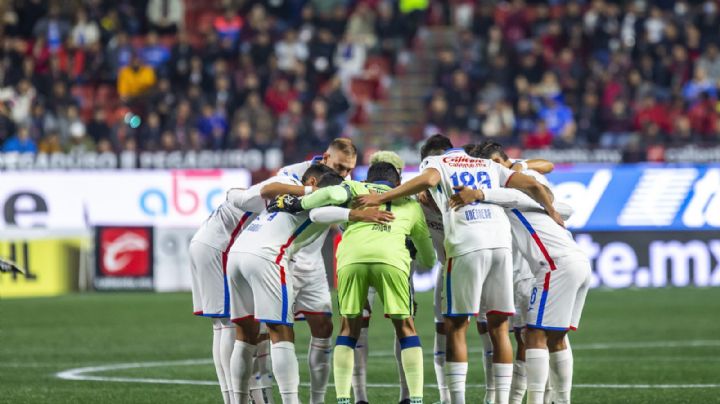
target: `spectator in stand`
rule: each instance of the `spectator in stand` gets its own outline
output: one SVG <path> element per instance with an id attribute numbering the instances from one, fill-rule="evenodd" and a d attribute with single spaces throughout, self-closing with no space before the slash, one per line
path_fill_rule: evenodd
<path id="1" fill-rule="evenodd" d="M 94 143 L 86 134 L 86 129 L 84 124 L 78 121 L 72 123 L 69 130 L 70 134 L 70 141 L 65 148 L 65 152 L 70 153 L 85 153 L 94 151 L 95 147 Z"/>
<path id="2" fill-rule="evenodd" d="M 501 143 L 513 143 L 512 137 L 515 124 L 515 118 L 513 110 L 507 101 L 498 101 L 491 106 L 482 125 L 482 131 L 483 135 Z"/>
<path id="3" fill-rule="evenodd" d="M 513 130 L 513 134 L 516 140 L 522 138 L 526 135 L 534 132 L 535 128 L 535 122 L 537 121 L 538 117 L 529 98 L 527 97 L 522 97 L 518 99 L 515 115 L 515 124 Z"/>
<path id="4" fill-rule="evenodd" d="M 601 111 L 599 105 L 599 97 L 593 92 L 588 91 L 583 96 L 581 105 L 576 115 L 578 130 L 578 137 L 580 142 L 587 144 L 594 145 L 598 143 L 601 135 L 602 117 Z"/>
<path id="5" fill-rule="evenodd" d="M 697 60 L 697 66 L 706 72 L 709 80 L 717 86 L 720 86 L 720 50 L 717 43 L 712 42 L 708 44 L 704 54 Z"/>
<path id="6" fill-rule="evenodd" d="M 218 16 L 214 19 L 213 26 L 221 42 L 226 40 L 233 44 L 233 46 L 237 45 L 239 41 L 242 29 L 244 25 L 244 21 L 232 7 L 226 7 L 223 14 Z"/>
<path id="7" fill-rule="evenodd" d="M 526 136 L 523 141 L 523 147 L 527 149 L 540 149 L 547 148 L 551 146 L 553 141 L 553 135 L 547 126 L 545 120 L 538 120 L 536 123 L 534 132 Z"/>
<path id="8" fill-rule="evenodd" d="M 147 3 L 147 17 L 152 29 L 162 35 L 174 34 L 184 26 L 185 9 L 183 0 L 149 0 Z"/>
<path id="9" fill-rule="evenodd" d="M 249 122 L 254 131 L 259 131 L 269 133 L 272 131 L 274 119 L 272 114 L 267 106 L 262 102 L 258 92 L 251 92 L 248 96 L 244 105 L 235 112 L 234 117 L 234 122 L 233 127 L 237 126 L 238 121 L 245 121 Z"/>
<path id="10" fill-rule="evenodd" d="M 539 116 L 545 123 L 548 130 L 552 133 L 554 137 L 566 137 L 572 132 L 574 132 L 574 122 L 571 109 L 554 98 L 550 97 L 545 97 L 541 107 L 539 110 Z"/>
<path id="11" fill-rule="evenodd" d="M 173 45 L 169 62 L 169 75 L 174 84 L 181 84 L 183 87 L 179 90 L 185 90 L 185 81 L 190 72 L 191 59 L 195 56 L 195 51 L 190 44 L 188 36 L 186 32 L 180 31 L 177 37 L 177 42 Z"/>
<path id="12" fill-rule="evenodd" d="M 666 107 L 662 104 L 657 102 L 655 98 L 652 94 L 648 94 L 642 98 L 640 105 L 636 108 L 636 112 L 633 121 L 633 126 L 635 130 L 640 130 L 647 124 L 651 123 L 656 125 L 665 132 L 669 132 L 671 130 L 672 124 L 669 119 L 669 113 Z"/>
<path id="13" fill-rule="evenodd" d="M 152 31 L 147 34 L 145 46 L 141 49 L 140 53 L 144 63 L 152 67 L 157 73 L 161 73 L 165 71 L 165 65 L 169 60 L 171 55 L 169 50 L 163 45 L 159 43 L 159 38 L 157 32 Z"/>
<path id="14" fill-rule="evenodd" d="M 83 8 L 79 8 L 76 14 L 75 24 L 70 33 L 70 42 L 74 47 L 81 48 L 87 48 L 97 43 L 100 38 L 100 31 L 96 23 L 88 18 L 87 12 Z"/>
<path id="15" fill-rule="evenodd" d="M 287 78 L 279 78 L 268 88 L 264 99 L 265 103 L 276 117 L 287 111 L 289 103 L 297 99 L 298 94 L 291 86 Z"/>
<path id="16" fill-rule="evenodd" d="M 715 99 L 710 97 L 710 95 L 706 92 L 702 92 L 699 97 L 698 101 L 693 105 L 691 107 L 687 114 L 692 129 L 694 133 L 699 135 L 703 138 L 709 140 L 716 129 L 715 126 L 718 115 L 717 108 L 717 103 Z"/>
<path id="17" fill-rule="evenodd" d="M 70 32 L 70 24 L 60 16 L 60 9 L 57 4 L 51 4 L 49 7 L 47 16 L 40 19 L 33 28 L 33 36 L 38 40 L 42 38 L 47 44 L 50 51 L 55 52 L 59 50 Z"/>
<path id="18" fill-rule="evenodd" d="M 467 121 L 469 115 L 470 109 L 474 103 L 475 99 L 473 91 L 470 87 L 468 75 L 462 70 L 458 69 L 453 72 L 450 85 L 446 90 L 446 96 L 449 106 L 451 121 L 454 126 L 459 126 L 463 124 Z"/>
<path id="19" fill-rule="evenodd" d="M 175 136 L 172 131 L 166 130 L 161 136 L 160 151 L 171 152 L 178 151 L 180 147 L 178 142 Z M 188 132 L 188 138 L 190 136 Z"/>
<path id="20" fill-rule="evenodd" d="M 11 115 L 16 124 L 23 125 L 27 122 L 30 117 L 31 108 L 36 96 L 36 92 L 29 80 L 23 78 L 17 85 L 15 89 L 11 88 L 7 88 L 0 90 L 0 101 L 10 101 L 12 106 L 11 111 Z"/>
<path id="21" fill-rule="evenodd" d="M 343 130 L 336 123 L 329 119 L 327 112 L 327 103 L 321 98 L 317 98 L 312 102 L 311 111 L 311 116 L 307 117 L 302 127 L 299 137 L 315 148 L 322 148 L 327 147 L 332 139 L 340 136 Z"/>
<path id="22" fill-rule="evenodd" d="M 175 137 L 178 143 L 184 144 L 189 135 L 191 128 L 196 127 L 196 118 L 193 114 L 191 105 L 189 101 L 184 99 L 179 102 L 177 107 L 173 112 L 172 116 L 166 124 L 165 131 L 170 131 Z"/>
<path id="23" fill-rule="evenodd" d="M 61 142 L 59 134 L 56 130 L 48 131 L 47 135 L 40 141 L 37 152 L 47 154 L 60 153 L 64 151 Z"/>
<path id="24" fill-rule="evenodd" d="M 19 126 L 17 130 L 17 134 L 9 138 L 4 142 L 2 150 L 5 152 L 30 153 L 37 153 L 37 146 L 34 140 L 30 138 L 28 129 L 23 126 Z"/>
<path id="25" fill-rule="evenodd" d="M 683 95 L 687 102 L 692 102 L 697 101 L 702 93 L 706 93 L 711 97 L 717 99 L 717 83 L 715 83 L 707 77 L 706 72 L 702 67 L 699 66 L 695 68 L 693 79 L 687 82 L 683 88 Z"/>
<path id="26" fill-rule="evenodd" d="M 144 150 L 156 150 L 159 146 L 162 132 L 161 119 L 159 114 L 153 111 L 148 114 L 145 121 L 140 128 L 138 139 L 140 141 L 141 145 Z"/>
<path id="27" fill-rule="evenodd" d="M 225 136 L 228 128 L 228 124 L 226 118 L 223 113 L 222 113 L 209 104 L 205 104 L 202 108 L 202 114 L 197 123 L 197 128 L 203 138 L 204 144 L 209 145 L 212 149 L 217 150 L 222 148 L 225 140 Z"/>
<path id="28" fill-rule="evenodd" d="M 284 72 L 290 72 L 296 69 L 296 65 L 305 61 L 308 57 L 308 51 L 307 44 L 299 39 L 296 31 L 292 29 L 288 29 L 285 33 L 283 39 L 277 42 L 274 47 L 275 55 L 277 59 L 278 68 Z"/>
<path id="29" fill-rule="evenodd" d="M 611 108 L 604 120 L 605 126 L 605 130 L 600 139 L 600 143 L 603 147 L 610 148 L 621 148 L 627 145 L 632 135 L 632 118 L 626 105 L 623 100 L 619 99 L 613 103 Z"/>
<path id="30" fill-rule="evenodd" d="M 119 73 L 117 83 L 117 91 L 123 101 L 126 102 L 148 95 L 156 83 L 156 77 L 155 72 L 152 67 L 143 64 L 138 55 L 133 55 L 130 65 L 122 68 Z"/>
<path id="31" fill-rule="evenodd" d="M 87 128 L 87 132 L 89 136 L 94 142 L 99 143 L 101 139 L 109 139 L 111 136 L 111 128 L 107 123 L 107 119 L 106 114 L 104 109 L 100 108 L 96 108 L 94 112 L 92 120 L 88 123 Z"/>
<path id="32" fill-rule="evenodd" d="M 345 89 L 349 89 L 352 79 L 361 75 L 364 70 L 367 54 L 366 46 L 361 42 L 349 35 L 345 35 L 342 41 L 337 45 L 334 59 L 334 63 L 338 70 L 338 74 L 342 82 Z"/>
<path id="33" fill-rule="evenodd" d="M 134 51 L 131 45 L 130 46 L 127 33 L 121 31 L 111 39 L 108 45 L 105 58 L 111 71 L 111 77 L 115 78 L 118 77 L 120 70 L 129 64 L 133 56 Z"/>
<path id="34" fill-rule="evenodd" d="M 253 138 L 253 133 L 251 124 L 245 120 L 238 120 L 234 125 L 229 137 L 228 144 L 228 149 L 241 150 L 246 150 L 256 147 Z"/>

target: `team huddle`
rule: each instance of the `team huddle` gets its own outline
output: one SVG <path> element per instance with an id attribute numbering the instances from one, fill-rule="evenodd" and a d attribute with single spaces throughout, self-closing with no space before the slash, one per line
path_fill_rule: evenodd
<path id="1" fill-rule="evenodd" d="M 338 403 L 367 403 L 366 374 L 369 320 L 373 299 L 378 297 L 396 332 L 395 348 L 400 377 L 400 403 L 423 403 L 423 349 L 415 328 L 411 272 L 413 267 L 432 268 L 438 260 L 442 265 L 435 288 L 435 336 L 433 356 L 441 403 L 464 403 L 468 363 L 466 336 L 471 317 L 476 317 L 484 351 L 485 403 L 521 403 L 527 392 L 527 403 L 570 403 L 573 359 L 566 333 L 577 328 L 590 281 L 590 262 L 563 225 L 573 209 L 555 200 L 543 174 L 552 170 L 552 163 L 542 160 L 510 161 L 499 144 L 491 142 L 455 148 L 447 137 L 435 134 L 422 146 L 419 176 L 401 184 L 403 161 L 392 151 L 373 154 L 364 182 L 350 180 L 358 152 L 348 139 L 335 139 L 322 156 L 280 169 L 276 176 L 245 189 L 229 189 L 226 200 L 203 224 L 190 243 L 194 314 L 213 320 L 213 359 L 225 404 L 273 403 L 272 384 L 277 384 L 283 403 L 298 403 L 300 379 L 293 327 L 295 320 L 306 319 L 311 335 L 308 352 L 311 404 L 324 403 L 331 368 Z M 337 249 L 337 302 L 342 321 L 333 347 L 332 301 L 321 250 L 330 227 L 338 225 L 344 233 Z M 511 328 L 518 343 L 514 354 L 509 335 Z M 468 402 L 480 402 L 480 398 L 468 397 Z"/>

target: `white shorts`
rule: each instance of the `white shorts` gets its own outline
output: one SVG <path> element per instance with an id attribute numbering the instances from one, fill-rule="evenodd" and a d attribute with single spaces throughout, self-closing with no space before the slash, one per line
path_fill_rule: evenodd
<path id="1" fill-rule="evenodd" d="M 206 317 L 219 318 L 226 318 L 230 316 L 230 305 L 222 251 L 199 242 L 191 242 L 189 249 L 191 273 L 191 284 L 193 307 L 193 314 Z"/>
<path id="2" fill-rule="evenodd" d="M 563 331 L 570 329 L 577 329 L 591 280 L 591 269 L 589 260 L 585 256 L 576 255 L 561 258 L 555 261 L 556 269 L 536 276 L 535 284 L 531 292 L 527 317 L 527 327 Z"/>
<path id="3" fill-rule="evenodd" d="M 323 315 L 332 316 L 332 301 L 326 274 L 323 270 L 307 271 L 299 271 L 293 267 L 293 278 L 295 293 L 294 307 L 293 309 L 295 320 L 303 320 L 305 315 Z"/>
<path id="4" fill-rule="evenodd" d="M 434 291 L 434 299 L 433 303 L 434 307 L 434 320 L 436 324 L 440 323 L 444 323 L 443 309 L 444 305 L 444 287 L 443 289 L 444 281 L 444 273 L 445 264 L 440 269 L 437 274 Z"/>
<path id="5" fill-rule="evenodd" d="M 514 312 L 512 281 L 512 265 L 511 250 L 507 248 L 477 250 L 460 256 L 449 258 L 444 273 L 445 299 L 443 314 L 447 316 L 476 316 L 481 312 L 488 314 L 501 314 L 512 316 Z"/>
<path id="6" fill-rule="evenodd" d="M 264 258 L 249 253 L 228 253 L 227 269 L 230 291 L 230 304 L 231 320 L 235 322 L 251 318 L 263 323 L 278 324 L 293 326 L 294 317 L 292 310 L 294 298 L 293 278 L 284 267 Z"/>

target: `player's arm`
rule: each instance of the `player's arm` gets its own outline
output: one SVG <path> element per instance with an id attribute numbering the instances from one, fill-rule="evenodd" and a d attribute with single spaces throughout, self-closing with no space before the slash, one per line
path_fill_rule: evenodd
<path id="1" fill-rule="evenodd" d="M 265 200 L 261 197 L 259 192 L 260 188 L 259 183 L 258 185 L 252 186 L 248 189 L 236 188 L 232 188 L 227 192 L 226 199 L 237 208 L 246 212 L 259 212 L 265 209 Z"/>
<path id="2" fill-rule="evenodd" d="M 484 202 L 496 204 L 508 209 L 517 209 L 521 211 L 543 211 L 543 208 L 534 200 L 524 193 L 516 189 L 504 188 L 499 188 L 495 189 L 490 189 L 482 190 L 478 193 L 479 199 Z M 562 218 L 566 220 L 573 214 L 574 210 L 567 204 L 554 200 L 553 205 Z M 482 196 L 479 195 L 482 192 Z"/>
<path id="3" fill-rule="evenodd" d="M 546 174 L 552 172 L 554 168 L 554 164 L 548 160 L 542 159 L 529 159 L 531 160 L 520 161 L 516 162 L 511 165 L 511 169 L 518 171 L 523 171 L 528 169 L 536 171 L 542 174 Z"/>
<path id="4" fill-rule="evenodd" d="M 318 190 L 302 198 L 301 205 L 304 210 L 308 210 L 325 206 L 338 206 L 345 205 L 353 198 L 353 192 L 351 188 L 348 184 L 341 184 L 339 185 L 329 186 Z"/>
<path id="5" fill-rule="evenodd" d="M 302 196 L 313 192 L 314 187 L 291 184 L 279 182 L 271 182 L 263 185 L 260 191 L 260 195 L 263 199 L 270 200 L 282 195 Z"/>
<path id="6" fill-rule="evenodd" d="M 506 180 L 505 187 L 518 189 L 525 192 L 544 207 L 550 217 L 562 226 L 564 226 L 564 222 L 552 204 L 552 196 L 545 186 L 540 183 L 533 177 L 520 173 L 515 173 Z"/>
<path id="7" fill-rule="evenodd" d="M 429 167 L 424 170 L 421 174 L 391 190 L 381 194 L 371 194 L 358 196 L 356 199 L 358 206 L 378 206 L 396 199 L 417 194 L 435 186 L 440 182 L 441 178 L 440 172 L 437 169 Z"/>
<path id="8" fill-rule="evenodd" d="M 412 228 L 411 227 L 410 237 L 417 251 L 415 259 L 425 268 L 430 268 L 434 266 L 437 259 L 436 254 L 428 227 L 423 213 L 421 207 L 417 204 L 415 211 L 415 222 Z"/>
<path id="9" fill-rule="evenodd" d="M 328 206 L 312 209 L 309 213 L 310 220 L 316 223 L 325 224 L 337 224 L 350 221 L 378 223 L 383 224 L 392 221 L 394 217 L 391 212 L 383 211 L 376 209 L 351 209 L 334 206 Z"/>

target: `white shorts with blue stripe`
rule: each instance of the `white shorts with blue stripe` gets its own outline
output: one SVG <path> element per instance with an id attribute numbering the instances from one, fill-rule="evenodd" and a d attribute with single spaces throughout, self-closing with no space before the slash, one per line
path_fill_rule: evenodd
<path id="1" fill-rule="evenodd" d="M 535 284 L 531 292 L 527 317 L 527 327 L 558 331 L 564 331 L 572 329 L 577 329 L 591 281 L 591 267 L 588 258 L 583 255 L 572 255 L 554 260 L 555 269 L 536 275 Z"/>
<path id="2" fill-rule="evenodd" d="M 208 245 L 198 242 L 192 242 L 189 247 L 191 270 L 191 284 L 193 307 L 193 314 L 206 317 L 219 318 L 226 318 L 230 316 L 229 308 L 230 304 L 229 300 L 228 287 L 224 271 L 223 252 Z"/>

